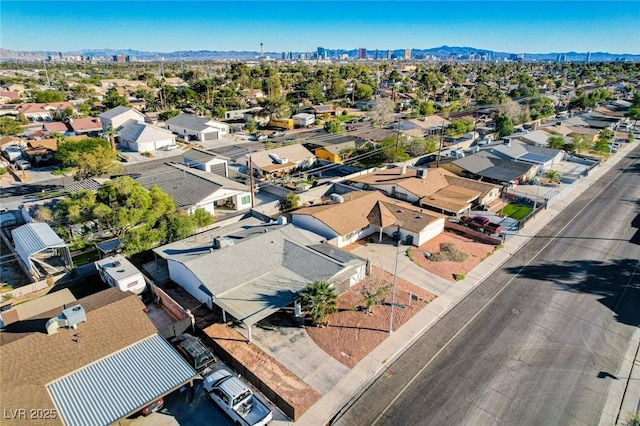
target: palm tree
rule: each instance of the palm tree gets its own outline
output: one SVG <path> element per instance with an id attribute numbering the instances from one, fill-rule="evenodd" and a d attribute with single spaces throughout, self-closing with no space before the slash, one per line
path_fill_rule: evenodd
<path id="1" fill-rule="evenodd" d="M 119 136 L 121 134 L 116 130 L 114 129 L 112 125 L 110 125 L 106 131 L 105 130 L 104 135 L 110 142 L 112 150 L 114 151 L 116 150 L 115 143 L 115 138 Z"/>
<path id="2" fill-rule="evenodd" d="M 321 280 L 308 285 L 301 293 L 302 299 L 302 307 L 310 316 L 315 325 L 325 324 L 326 316 L 337 311 L 337 295 L 335 294 L 335 290 L 327 281 Z"/>
<path id="3" fill-rule="evenodd" d="M 561 183 L 560 182 L 561 178 L 561 174 L 558 171 L 554 170 L 549 170 L 545 172 L 545 177 L 551 182 Z"/>

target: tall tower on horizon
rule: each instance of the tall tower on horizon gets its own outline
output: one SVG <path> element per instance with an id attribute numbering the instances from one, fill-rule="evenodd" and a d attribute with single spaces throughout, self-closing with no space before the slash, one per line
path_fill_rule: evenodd
<path id="1" fill-rule="evenodd" d="M 359 48 L 358 53 L 358 59 L 367 59 L 367 52 L 366 48 Z"/>
<path id="2" fill-rule="evenodd" d="M 260 42 L 260 55 L 262 58 L 263 54 L 263 44 L 264 43 Z"/>
<path id="3" fill-rule="evenodd" d="M 587 52 L 586 61 L 587 62 L 591 62 L 591 52 Z"/>

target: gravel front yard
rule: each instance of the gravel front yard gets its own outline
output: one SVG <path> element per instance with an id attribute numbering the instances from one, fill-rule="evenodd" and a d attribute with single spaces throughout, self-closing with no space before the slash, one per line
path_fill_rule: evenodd
<path id="1" fill-rule="evenodd" d="M 417 248 L 412 248 L 414 262 L 427 271 L 450 281 L 455 281 L 454 274 L 466 274 L 481 262 L 485 258 L 494 251 L 495 246 L 488 244 L 476 241 L 468 237 L 452 232 L 443 232 L 428 242 Z M 440 244 L 444 242 L 449 242 L 454 243 L 457 249 L 469 255 L 466 261 L 458 262 L 446 261 L 442 262 L 437 262 L 429 260 L 424 256 L 423 252 L 436 253 L 440 252 Z"/>
<path id="2" fill-rule="evenodd" d="M 307 326 L 307 331 L 309 335 L 322 349 L 347 367 L 352 368 L 378 345 L 389 336 L 388 332 L 390 319 L 393 278 L 391 274 L 373 266 L 371 275 L 345 293 L 338 297 L 338 312 L 328 316 L 328 326 L 324 327 Z M 397 279 L 394 315 L 394 330 L 396 330 L 434 299 L 434 295 L 402 279 Z M 373 279 L 382 285 L 386 285 L 390 288 L 384 293 L 384 302 L 373 307 L 370 315 L 363 309 L 364 299 L 360 291 L 365 286 L 369 284 Z"/>

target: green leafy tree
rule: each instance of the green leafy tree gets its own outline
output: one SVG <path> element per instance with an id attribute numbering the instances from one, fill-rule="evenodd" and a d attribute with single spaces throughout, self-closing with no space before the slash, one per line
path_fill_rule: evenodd
<path id="1" fill-rule="evenodd" d="M 633 132 L 629 132 L 628 134 L 627 141 L 629 143 L 634 142 L 636 137 L 634 133 Z"/>
<path id="2" fill-rule="evenodd" d="M 47 90 L 45 91 L 38 91 L 33 94 L 34 101 L 38 103 L 45 103 L 62 102 L 64 99 L 64 93 L 60 91 Z"/>
<path id="3" fill-rule="evenodd" d="M 474 130 L 475 125 L 473 121 L 468 119 L 459 119 L 457 120 L 453 120 L 449 125 L 446 130 L 446 135 L 453 137 L 459 137 Z"/>
<path id="4" fill-rule="evenodd" d="M 160 228 L 162 232 L 164 244 L 180 240 L 188 237 L 193 233 L 194 223 L 191 217 L 187 215 L 183 215 L 176 212 L 172 212 L 164 217 L 160 224 Z"/>
<path id="5" fill-rule="evenodd" d="M 110 148 L 109 142 L 101 138 L 86 138 L 78 141 L 72 140 L 65 140 L 62 136 L 57 136 L 58 144 L 58 149 L 55 157 L 65 166 L 76 166 L 74 154 L 79 153 L 90 153 L 97 149 L 100 147 Z"/>
<path id="6" fill-rule="evenodd" d="M 337 312 L 337 296 L 333 287 L 326 281 L 317 281 L 307 286 L 301 293 L 302 303 L 303 310 L 307 312 L 314 324 L 319 325 L 324 324 L 328 315 Z"/>
<path id="7" fill-rule="evenodd" d="M 167 110 L 169 111 L 164 111 L 158 114 L 158 118 L 163 121 L 166 121 L 180 114 L 180 110 Z"/>
<path id="8" fill-rule="evenodd" d="M 342 123 L 338 120 L 328 120 L 330 121 L 325 121 L 324 125 L 324 129 L 328 132 L 334 134 L 340 133 L 344 131 L 343 130 Z"/>
<path id="9" fill-rule="evenodd" d="M 514 126 L 512 118 L 506 114 L 501 114 L 496 117 L 495 122 L 495 130 L 499 139 L 500 138 L 513 134 L 514 130 Z"/>
<path id="10" fill-rule="evenodd" d="M 77 167 L 77 171 L 74 175 L 74 180 L 82 180 L 102 176 L 119 172 L 122 167 L 116 162 L 117 158 L 117 153 L 110 148 L 102 146 L 98 146 L 91 152 L 76 152 L 72 153 L 69 159 L 71 165 Z"/>
<path id="11" fill-rule="evenodd" d="M 210 225 L 214 223 L 214 217 L 209 212 L 202 208 L 197 208 L 192 216 L 193 218 L 195 227 L 200 228 Z"/>
<path id="12" fill-rule="evenodd" d="M 258 127 L 257 123 L 253 120 L 251 120 L 247 122 L 245 128 L 246 133 L 253 135 L 254 134 L 258 131 Z"/>
<path id="13" fill-rule="evenodd" d="M 419 115 L 426 116 L 435 114 L 435 108 L 433 103 L 431 102 L 421 102 L 419 106 Z"/>
<path id="14" fill-rule="evenodd" d="M 110 87 L 107 91 L 103 97 L 102 102 L 105 107 L 109 109 L 114 108 L 118 106 L 128 106 L 129 103 L 126 97 L 120 95 L 115 87 Z"/>
<path id="15" fill-rule="evenodd" d="M 374 93 L 373 89 L 369 84 L 359 83 L 360 84 L 356 84 L 355 93 L 355 97 L 359 100 L 364 100 L 371 99 Z"/>
<path id="16" fill-rule="evenodd" d="M 121 241 L 123 253 L 127 256 L 131 256 L 138 253 L 152 249 L 162 243 L 163 239 L 162 232 L 158 229 L 151 228 L 147 225 L 131 229 L 125 234 Z"/>
<path id="17" fill-rule="evenodd" d="M 29 124 L 29 121 L 27 117 L 23 113 L 19 113 L 17 116 L 17 120 L 20 124 L 25 125 Z"/>
<path id="18" fill-rule="evenodd" d="M 4 136 L 15 135 L 23 132 L 20 122 L 9 116 L 5 116 L 0 118 L 0 135 Z"/>
<path id="19" fill-rule="evenodd" d="M 549 148 L 556 149 L 563 149 L 565 142 L 564 138 L 561 136 L 550 136 L 547 141 L 547 145 Z"/>

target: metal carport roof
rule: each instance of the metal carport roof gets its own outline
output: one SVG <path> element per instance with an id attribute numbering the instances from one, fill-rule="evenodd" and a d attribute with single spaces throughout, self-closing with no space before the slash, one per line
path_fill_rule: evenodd
<path id="1" fill-rule="evenodd" d="M 33 263 L 30 258 L 34 255 L 48 249 L 57 248 L 65 249 L 61 255 L 67 264 L 67 266 L 72 266 L 72 260 L 67 245 L 51 228 L 47 223 L 29 223 L 12 230 L 12 236 L 17 253 L 24 264 L 34 271 Z"/>
<path id="2" fill-rule="evenodd" d="M 156 334 L 48 384 L 47 389 L 65 425 L 85 425 L 90 426 L 107 425 L 134 413 L 153 401 L 184 385 L 198 375 L 163 337 Z"/>

